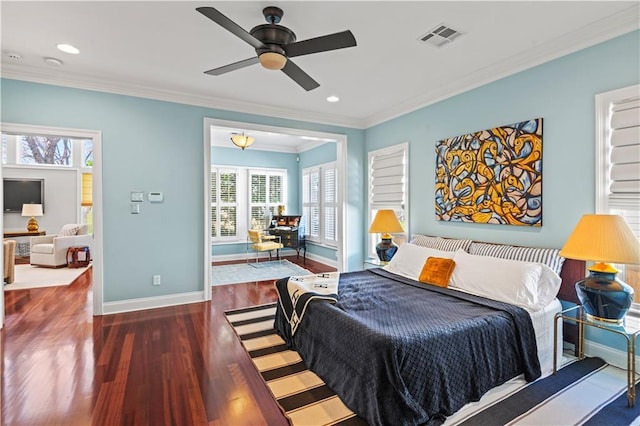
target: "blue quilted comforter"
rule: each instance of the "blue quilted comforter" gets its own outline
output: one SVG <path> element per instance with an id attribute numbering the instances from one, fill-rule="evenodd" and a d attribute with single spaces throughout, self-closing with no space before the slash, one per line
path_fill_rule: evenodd
<path id="1" fill-rule="evenodd" d="M 522 373 L 528 382 L 541 376 L 534 331 L 529 314 L 519 307 L 451 290 L 427 285 L 403 278 L 382 269 L 368 270 L 340 274 L 338 301 L 335 305 L 318 300 L 311 302 L 295 335 L 291 336 L 288 324 L 279 305 L 276 313 L 275 328 L 291 348 L 297 350 L 309 368 L 321 377 L 353 411 L 372 425 L 409 425 L 438 424 L 469 402 L 478 400 L 488 390 Z M 275 283 L 280 288 L 286 286 L 287 278 Z"/>

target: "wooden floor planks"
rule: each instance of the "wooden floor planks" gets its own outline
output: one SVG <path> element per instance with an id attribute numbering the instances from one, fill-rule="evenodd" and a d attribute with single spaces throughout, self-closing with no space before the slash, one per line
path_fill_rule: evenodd
<path id="1" fill-rule="evenodd" d="M 226 285 L 212 288 L 212 302 L 192 304 L 120 314 L 92 317 L 91 274 L 90 270 L 69 286 L 5 292 L 5 323 L 0 342 L 2 369 L 2 425 L 13 426 L 56 425 L 288 425 L 286 420 L 223 315 L 226 310 L 268 303 L 277 300 L 272 281 Z M 335 269 L 317 262 L 288 259 L 313 272 L 327 272 Z"/>

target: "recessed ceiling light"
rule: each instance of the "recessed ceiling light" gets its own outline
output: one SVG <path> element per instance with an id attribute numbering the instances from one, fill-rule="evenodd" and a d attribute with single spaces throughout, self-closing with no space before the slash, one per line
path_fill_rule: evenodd
<path id="1" fill-rule="evenodd" d="M 339 97 L 335 96 L 336 95 L 332 95 L 326 98 L 328 99 L 325 99 L 329 102 L 334 103 L 339 101 Z"/>
<path id="2" fill-rule="evenodd" d="M 75 47 L 69 44 L 60 43 L 62 44 L 57 44 L 57 48 L 62 51 L 66 53 L 73 54 L 79 54 L 80 50 Z"/>
<path id="3" fill-rule="evenodd" d="M 50 57 L 45 57 L 44 60 L 45 63 L 51 66 L 55 67 L 59 67 L 63 65 L 63 61 L 60 60 L 56 58 Z"/>

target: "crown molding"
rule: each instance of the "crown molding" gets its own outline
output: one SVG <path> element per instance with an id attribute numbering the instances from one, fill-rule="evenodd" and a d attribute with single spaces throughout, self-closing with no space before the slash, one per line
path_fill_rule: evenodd
<path id="1" fill-rule="evenodd" d="M 502 60 L 482 69 L 474 71 L 448 85 L 441 86 L 438 90 L 421 94 L 363 119 L 364 128 L 368 128 L 427 106 L 528 69 L 634 31 L 640 29 L 640 3 L 635 3 L 631 7 L 602 19 L 582 28 L 545 43 Z"/>
<path id="2" fill-rule="evenodd" d="M 5 63 L 2 67 L 0 77 L 5 78 L 44 84 L 96 91 L 144 98 L 236 112 L 308 122 L 353 128 L 362 129 L 363 121 L 342 116 L 324 114 L 298 109 L 294 110 L 218 97 L 193 93 L 183 90 L 160 89 L 132 81 L 124 81 L 116 82 L 103 78 L 74 73 L 48 70 L 35 67 L 14 65 Z"/>
<path id="3" fill-rule="evenodd" d="M 148 86 L 141 82 L 127 81 L 116 82 L 99 77 L 4 63 L 0 75 L 4 78 L 132 96 L 229 111 L 308 122 L 360 129 L 365 129 L 446 99 L 525 70 L 636 30 L 640 29 L 640 3 L 634 2 L 631 7 L 572 32 L 517 54 L 461 77 L 451 84 L 441 86 L 436 90 L 420 94 L 367 117 L 355 118 L 277 107 L 194 93 L 182 90 L 162 89 Z"/>

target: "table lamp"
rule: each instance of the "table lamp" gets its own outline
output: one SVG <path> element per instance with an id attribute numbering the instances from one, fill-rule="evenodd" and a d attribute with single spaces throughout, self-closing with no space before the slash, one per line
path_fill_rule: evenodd
<path id="1" fill-rule="evenodd" d="M 27 230 L 30 232 L 36 232 L 40 229 L 38 223 L 34 217 L 43 215 L 43 210 L 41 204 L 23 204 L 22 209 L 21 216 L 26 217 L 30 216 L 27 226 Z"/>
<path id="2" fill-rule="evenodd" d="M 378 210 L 369 230 L 369 233 L 382 233 L 381 240 L 376 246 L 376 251 L 378 256 L 381 261 L 386 262 L 390 261 L 399 247 L 394 242 L 393 244 L 391 233 L 402 233 L 404 230 L 393 210 L 389 209 L 387 210 Z"/>
<path id="3" fill-rule="evenodd" d="M 615 277 L 619 271 L 609 263 L 630 264 L 640 264 L 640 243 L 623 217 L 616 215 L 594 214 L 586 214 L 580 220 L 564 245 L 559 254 L 566 258 L 596 262 L 589 268 L 590 274 L 584 279 L 577 282 L 575 286 L 578 297 L 588 318 L 609 322 L 620 323 L 633 302 L 634 294 L 634 289 Z"/>

